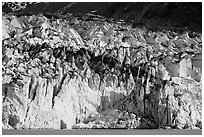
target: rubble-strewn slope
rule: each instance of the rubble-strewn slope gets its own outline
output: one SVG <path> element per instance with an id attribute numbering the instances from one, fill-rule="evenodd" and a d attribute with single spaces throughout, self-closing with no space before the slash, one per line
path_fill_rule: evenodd
<path id="1" fill-rule="evenodd" d="M 51 16 L 61 15 L 65 15 L 68 13 L 78 14 L 83 13 L 88 13 L 93 12 L 103 16 L 107 18 L 112 18 L 116 20 L 123 19 L 127 22 L 131 22 L 134 26 L 142 23 L 153 29 L 161 29 L 159 30 L 168 29 L 172 29 L 180 31 L 186 30 L 197 31 L 201 32 L 202 28 L 202 2 L 121 2 L 123 3 L 117 2 L 20 2 L 22 3 L 14 2 L 16 3 L 10 2 L 4 2 L 2 8 L 3 12 L 8 13 L 14 11 L 14 14 L 18 16 L 23 15 L 31 15 L 36 14 L 40 12 L 41 13 L 47 14 L 51 13 L 50 17 Z"/>
<path id="2" fill-rule="evenodd" d="M 38 15 L 17 17 L 12 15 L 3 14 L 2 21 L 2 86 L 3 128 L 52 128 L 56 129 L 77 128 L 157 128 L 161 127 L 182 128 L 202 128 L 202 119 L 201 78 L 202 46 L 201 35 L 187 32 L 180 35 L 170 31 L 158 32 L 153 32 L 147 29 L 132 28 L 123 22 L 109 23 L 102 17 L 88 14 L 79 18 L 67 15 L 67 19 L 49 19 L 41 14 Z"/>

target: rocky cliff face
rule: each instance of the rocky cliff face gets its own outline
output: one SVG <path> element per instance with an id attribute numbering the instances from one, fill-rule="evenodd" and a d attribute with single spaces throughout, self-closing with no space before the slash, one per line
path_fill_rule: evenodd
<path id="1" fill-rule="evenodd" d="M 105 18 L 91 14 L 87 14 L 81 17 L 75 17 L 71 15 L 67 15 L 66 19 L 49 19 L 42 14 L 30 16 L 24 16 L 18 17 L 7 14 L 3 14 L 2 21 L 3 26 L 2 43 L 2 116 L 3 128 L 17 128 L 36 129 L 47 128 L 60 129 L 83 128 L 177 128 L 186 128 L 191 129 L 202 128 L 201 67 L 200 63 L 202 55 L 202 43 L 200 34 L 186 32 L 180 35 L 170 31 L 158 32 L 153 32 L 145 28 L 133 28 L 120 21 L 116 23 L 107 22 Z"/>

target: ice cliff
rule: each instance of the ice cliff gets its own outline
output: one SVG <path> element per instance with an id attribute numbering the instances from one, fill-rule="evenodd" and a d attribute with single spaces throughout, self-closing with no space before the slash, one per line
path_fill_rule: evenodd
<path id="1" fill-rule="evenodd" d="M 60 19 L 48 18 L 42 14 L 30 16 L 23 16 L 19 17 L 9 14 L 3 14 L 2 19 L 2 111 L 2 119 L 3 129 L 8 129 L 12 128 L 19 129 L 42 129 L 46 128 L 57 129 L 86 128 L 170 128 L 194 129 L 202 128 L 202 89 L 201 85 L 202 55 L 202 45 L 201 34 L 185 32 L 181 34 L 170 31 L 154 32 L 146 28 L 132 27 L 121 20 L 117 22 L 111 22 L 102 17 L 91 14 L 87 14 L 79 17 L 75 17 L 70 14 Z"/>

